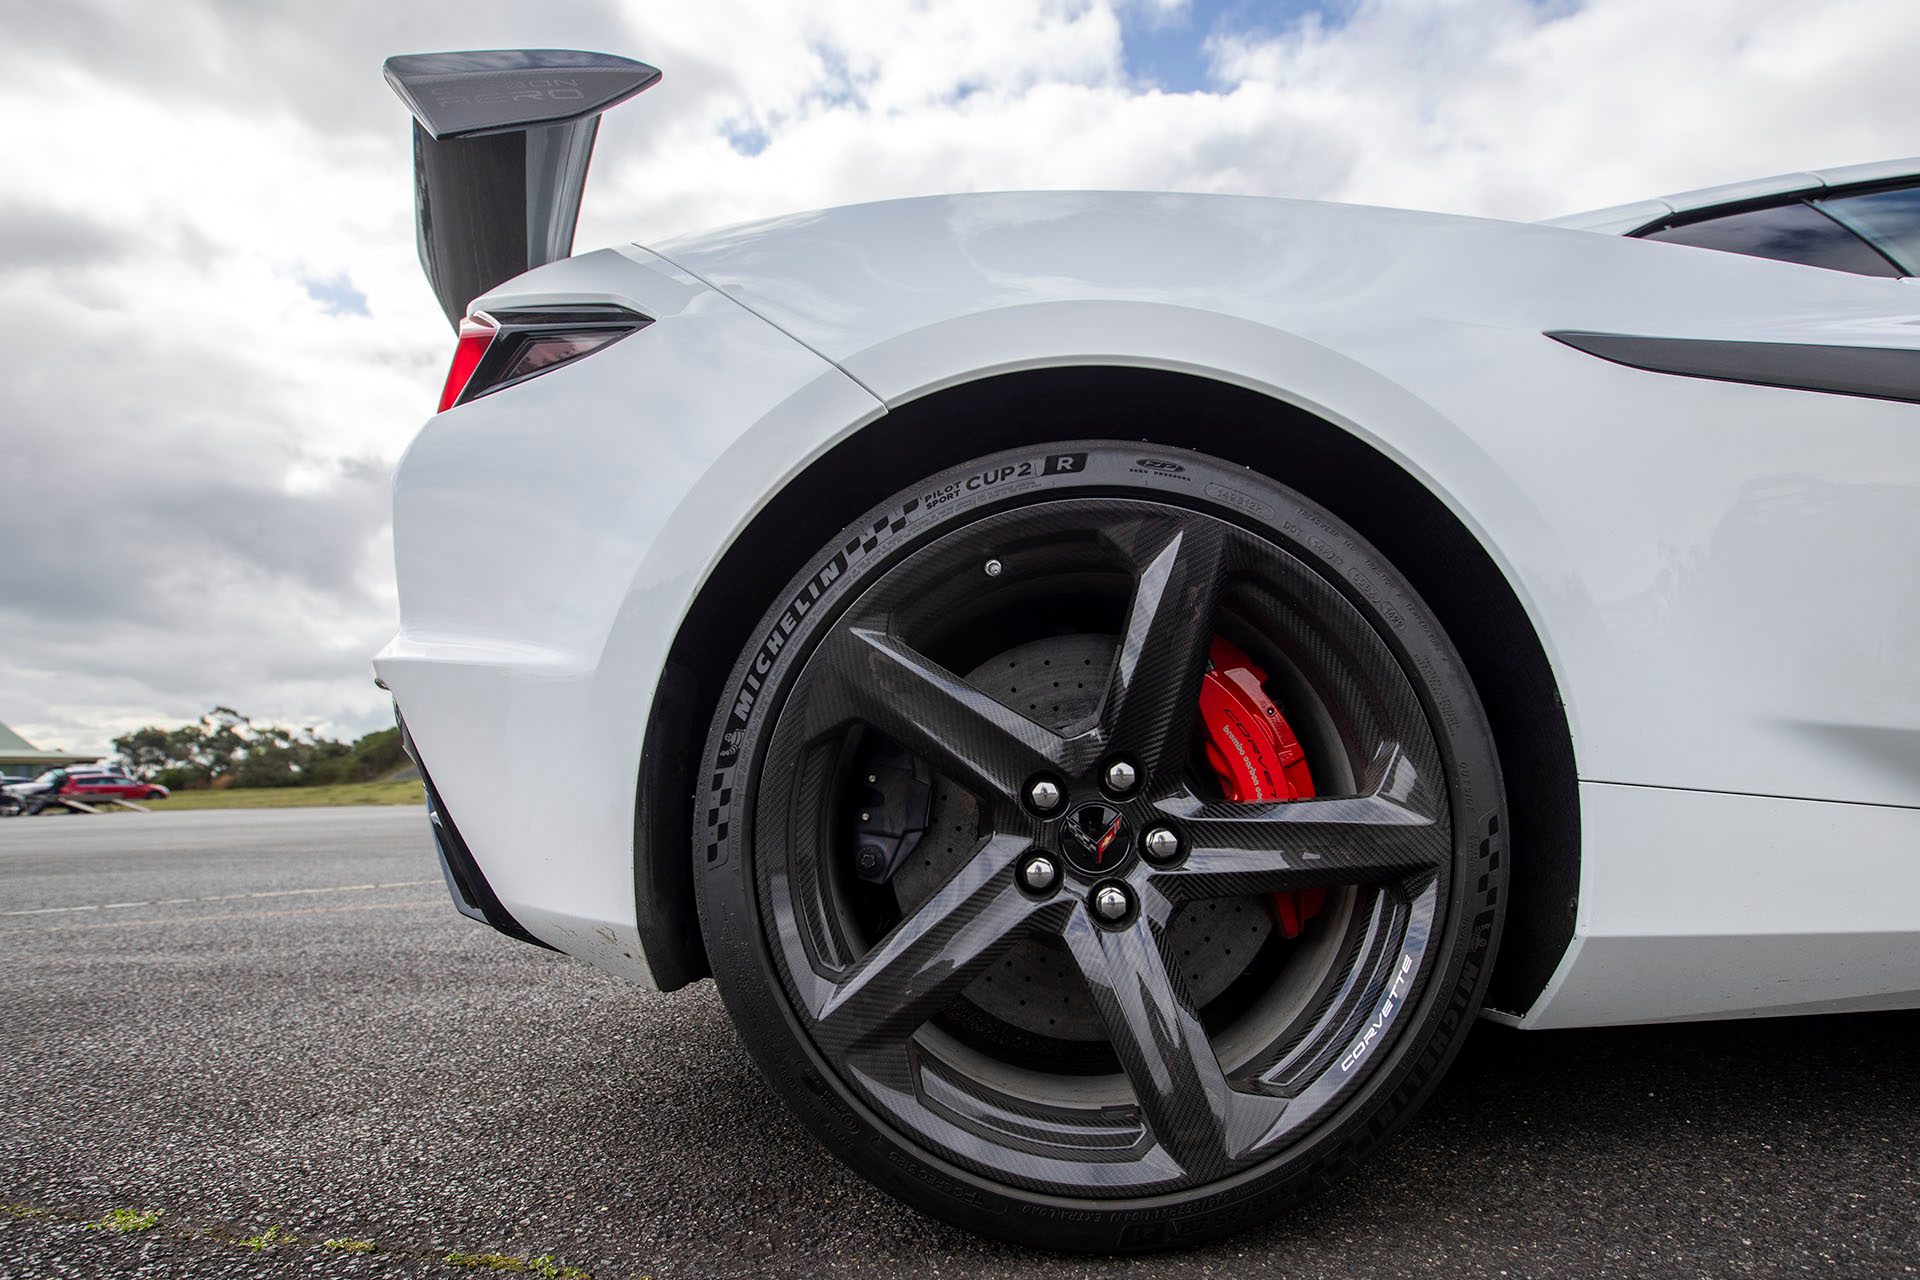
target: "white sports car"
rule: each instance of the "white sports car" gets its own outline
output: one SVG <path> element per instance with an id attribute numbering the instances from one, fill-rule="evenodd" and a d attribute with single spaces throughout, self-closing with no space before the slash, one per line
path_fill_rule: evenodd
<path id="1" fill-rule="evenodd" d="M 568 255 L 598 112 L 654 83 L 657 70 L 607 55 L 536 51 L 400 56 L 386 70 L 414 114 L 422 262 L 460 338 L 442 404 L 399 464 L 393 505 L 402 628 L 376 660 L 424 774 L 446 876 L 460 909 L 502 931 L 668 991 L 710 974 L 770 1086 L 841 1160 L 931 1214 L 1004 1239 L 1071 1249 L 1144 1249 L 1222 1234 L 1298 1203 L 1387 1140 L 1432 1090 L 1477 1014 L 1536 1028 L 1920 1006 L 1920 289 L 1920 163 L 1803 174 L 1537 225 L 1286 199 L 1052 191 L 911 199 L 807 213 L 655 245 Z"/>

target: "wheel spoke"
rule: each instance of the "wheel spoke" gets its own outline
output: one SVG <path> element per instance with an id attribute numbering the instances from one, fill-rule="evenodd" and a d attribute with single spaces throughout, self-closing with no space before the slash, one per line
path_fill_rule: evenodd
<path id="1" fill-rule="evenodd" d="M 1014 880 L 1014 863 L 1029 846 L 1025 840 L 998 834 L 985 840 L 961 869 L 854 964 L 827 993 L 816 1014 L 816 1033 L 823 1048 L 836 1056 L 860 1050 L 896 1046 L 943 1007 L 983 968 L 1013 943 L 1023 927 L 1045 912 L 1064 915 L 1066 903 L 1038 904 L 1020 891 Z"/>
<path id="2" fill-rule="evenodd" d="M 831 679 L 831 687 L 814 693 L 827 704 L 816 712 L 817 729 L 854 718 L 871 725 L 929 760 L 935 769 L 981 795 L 1017 802 L 1024 782 L 1038 772 L 1060 770 L 1068 748 L 1060 736 L 1018 713 L 881 630 L 852 625 L 835 633 L 814 660 Z"/>
<path id="3" fill-rule="evenodd" d="M 1146 522 L 1128 539 L 1139 566 L 1134 590 L 1100 719 L 1109 748 L 1129 756 L 1149 778 L 1172 776 L 1186 745 L 1213 632 L 1213 618 L 1224 580 L 1230 548 L 1228 529 L 1217 522 L 1196 520 Z"/>
<path id="4" fill-rule="evenodd" d="M 1429 815 L 1379 795 L 1256 804 L 1205 804 L 1187 796 L 1161 805 L 1163 811 L 1178 817 L 1189 846 L 1180 864 L 1153 872 L 1155 886 L 1173 900 L 1246 895 L 1345 884 L 1383 884 L 1440 867 L 1451 853 L 1447 825 Z"/>
<path id="5" fill-rule="evenodd" d="M 1166 953 L 1163 927 L 1143 915 L 1127 928 L 1111 930 L 1096 925 L 1085 911 L 1076 911 L 1066 925 L 1065 938 L 1136 1096 L 1144 1121 L 1158 1143 L 1196 1180 L 1219 1175 L 1255 1146 L 1279 1118 L 1285 1100 L 1235 1090 L 1223 1071 L 1183 980 Z"/>

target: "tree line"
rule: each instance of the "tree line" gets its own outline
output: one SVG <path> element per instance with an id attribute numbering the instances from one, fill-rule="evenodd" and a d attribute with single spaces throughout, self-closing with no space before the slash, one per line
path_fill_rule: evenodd
<path id="1" fill-rule="evenodd" d="M 378 730 L 349 743 L 319 736 L 313 729 L 291 730 L 279 725 L 258 724 L 229 707 L 216 707 L 196 721 L 179 727 L 147 726 L 112 740 L 116 752 L 135 776 L 173 789 L 304 786 L 375 780 L 394 772 L 404 761 L 398 728 Z"/>

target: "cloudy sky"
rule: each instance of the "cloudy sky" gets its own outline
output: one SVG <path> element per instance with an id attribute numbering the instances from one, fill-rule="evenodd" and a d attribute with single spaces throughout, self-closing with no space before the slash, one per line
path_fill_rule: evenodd
<path id="1" fill-rule="evenodd" d="M 1528 219 L 1759 174 L 1920 153 L 1911 88 L 1920 9 L 1912 0 L 1031 0 L 530 4 L 488 0 L 263 5 L 247 0 L 0 0 L 0 118 L 8 121 L 0 213 L 0 717 L 40 744 L 92 750 L 137 724 L 188 719 L 221 702 L 259 718 L 357 735 L 388 717 L 367 662 L 396 624 L 386 512 L 387 472 L 434 401 L 452 341 L 414 261 L 407 118 L 378 73 L 386 54 L 451 48 L 576 47 L 636 55 L 665 69 L 663 84 L 605 120 L 577 245 L 641 240 L 793 209 L 935 191 L 1024 187 L 1117 187 L 1280 194 Z"/>

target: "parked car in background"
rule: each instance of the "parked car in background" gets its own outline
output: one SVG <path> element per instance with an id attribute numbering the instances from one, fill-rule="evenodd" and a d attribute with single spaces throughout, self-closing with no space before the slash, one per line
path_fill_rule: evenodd
<path id="1" fill-rule="evenodd" d="M 120 770 L 107 768 L 73 770 L 61 768 L 48 770 L 30 780 L 17 780 L 0 787 L 6 795 L 22 801 L 50 790 L 84 803 L 118 799 L 141 801 L 167 798 L 171 793 L 165 786 L 140 780 Z"/>
<path id="2" fill-rule="evenodd" d="M 63 768 L 46 769 L 32 778 L 10 778 L 5 782 L 0 784 L 0 790 L 9 795 L 22 796 L 39 792 L 52 787 L 63 786 L 71 771 Z"/>
<path id="3" fill-rule="evenodd" d="M 56 767 L 45 771 L 32 779 L 0 787 L 0 815 L 10 816 L 36 814 L 45 810 L 52 802 L 52 797 L 64 790 L 70 775 L 68 769 Z"/>
<path id="4" fill-rule="evenodd" d="M 86 802 L 97 800 L 121 799 L 133 801 L 143 801 L 168 798 L 170 791 L 162 785 L 145 782 L 115 769 L 71 772 L 61 794 Z"/>

